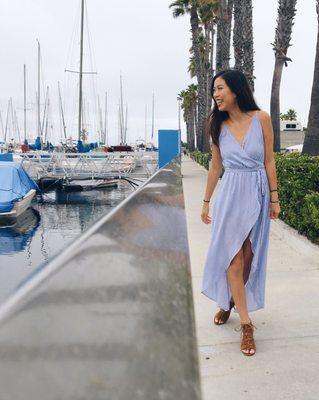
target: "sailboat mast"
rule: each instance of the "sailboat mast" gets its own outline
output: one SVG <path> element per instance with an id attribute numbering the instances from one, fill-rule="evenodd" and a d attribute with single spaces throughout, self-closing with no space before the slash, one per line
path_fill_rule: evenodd
<path id="1" fill-rule="evenodd" d="M 105 107 L 104 124 L 104 144 L 108 145 L 108 123 L 107 106 L 107 92 L 105 92 Z"/>
<path id="2" fill-rule="evenodd" d="M 17 114 L 15 109 L 14 113 L 15 127 L 15 128 L 18 138 L 18 142 L 20 145 L 21 141 L 20 131 L 19 127 Z"/>
<path id="3" fill-rule="evenodd" d="M 0 110 L 0 122 L 2 133 L 3 138 L 4 140 L 5 134 L 4 129 L 2 115 Z"/>
<path id="4" fill-rule="evenodd" d="M 40 66 L 41 68 L 40 61 L 41 52 L 39 40 L 37 38 L 38 46 L 38 80 L 37 99 L 37 136 L 40 137 L 41 137 L 41 123 L 40 104 Z"/>
<path id="5" fill-rule="evenodd" d="M 67 139 L 66 128 L 65 120 L 64 115 L 62 101 L 62 99 L 60 87 L 60 82 L 58 82 L 58 88 L 59 100 L 61 113 L 62 121 L 63 126 L 64 138 Z"/>
<path id="6" fill-rule="evenodd" d="M 145 105 L 145 147 L 146 149 L 147 137 L 147 105 Z"/>
<path id="7" fill-rule="evenodd" d="M 125 123 L 124 138 L 124 144 L 127 144 L 127 129 L 128 113 L 128 106 L 126 103 L 126 108 Z"/>
<path id="8" fill-rule="evenodd" d="M 121 144 L 121 136 L 122 128 L 121 123 L 122 125 L 121 114 L 121 110 L 120 101 L 119 101 L 118 118 L 118 125 L 119 129 L 118 134 L 118 144 Z"/>
<path id="9" fill-rule="evenodd" d="M 26 64 L 24 64 L 24 140 L 25 142 L 27 138 L 26 129 Z"/>
<path id="10" fill-rule="evenodd" d="M 14 140 L 15 131 L 16 127 L 15 122 L 15 118 L 13 109 L 13 105 L 12 98 L 10 98 L 10 108 L 11 122 L 11 126 L 12 130 L 11 131 L 11 140 Z"/>
<path id="11" fill-rule="evenodd" d="M 81 0 L 81 26 L 80 47 L 80 61 L 79 82 L 79 105 L 78 126 L 78 140 L 81 140 L 82 124 L 82 87 L 83 67 L 83 52 L 84 22 L 84 0 Z"/>
<path id="12" fill-rule="evenodd" d="M 47 110 L 47 106 L 49 90 L 49 87 L 47 86 L 45 99 L 44 108 L 44 112 L 42 121 L 41 126 L 42 138 L 44 141 L 44 128 L 46 116 Z"/>
<path id="13" fill-rule="evenodd" d="M 47 142 L 48 142 L 48 131 L 49 123 L 50 105 L 49 88 L 48 86 L 47 89 L 47 107 L 46 105 L 47 110 L 46 115 L 46 119 L 44 133 L 44 141 Z"/>
<path id="14" fill-rule="evenodd" d="M 182 101 L 178 100 L 178 129 L 180 133 L 181 131 L 181 102 Z"/>
<path id="15" fill-rule="evenodd" d="M 9 117 L 10 105 L 11 97 L 8 102 L 7 110 L 6 119 L 5 131 L 4 138 L 5 144 L 7 140 L 8 125 L 9 123 Z"/>
<path id="16" fill-rule="evenodd" d="M 121 128 L 121 140 L 120 144 L 124 144 L 124 115 L 123 98 L 123 92 L 122 81 L 122 77 L 120 74 L 120 110 Z"/>
<path id="17" fill-rule="evenodd" d="M 154 132 L 154 102 L 155 102 L 154 98 L 154 94 L 153 92 L 152 101 L 152 134 L 151 138 L 152 136 L 152 140 L 153 142 Z"/>
<path id="18" fill-rule="evenodd" d="M 100 103 L 100 96 L 98 96 L 98 106 L 99 124 L 99 130 L 98 141 L 101 143 L 106 143 L 103 140 L 103 126 L 102 113 L 102 109 Z"/>

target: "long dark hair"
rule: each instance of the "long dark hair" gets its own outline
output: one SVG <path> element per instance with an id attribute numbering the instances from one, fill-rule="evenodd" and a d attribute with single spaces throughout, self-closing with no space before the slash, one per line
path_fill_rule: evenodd
<path id="1" fill-rule="evenodd" d="M 213 143 L 219 146 L 219 139 L 222 122 L 229 117 L 228 111 L 219 111 L 217 104 L 214 99 L 213 94 L 214 83 L 217 77 L 222 77 L 231 91 L 235 94 L 238 105 L 241 111 L 246 112 L 246 111 L 261 110 L 256 103 L 246 77 L 243 72 L 235 69 L 228 69 L 219 72 L 213 77 L 211 88 L 211 95 L 213 99 L 214 105 L 207 118 L 207 133 L 211 138 Z"/>

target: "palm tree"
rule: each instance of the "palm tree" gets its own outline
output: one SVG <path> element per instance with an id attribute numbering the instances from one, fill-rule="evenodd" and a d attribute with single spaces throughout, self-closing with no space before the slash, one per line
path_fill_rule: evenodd
<path id="1" fill-rule="evenodd" d="M 290 109 L 284 114 L 280 113 L 280 119 L 283 120 L 288 120 L 293 121 L 297 120 L 297 114 L 295 110 L 291 109 Z"/>
<path id="2" fill-rule="evenodd" d="M 204 33 L 202 34 L 204 46 L 203 49 L 203 64 L 205 68 L 206 92 L 206 114 L 211 110 L 212 100 L 210 90 L 212 81 L 214 74 L 214 47 L 215 27 L 217 23 L 217 17 L 218 11 L 220 7 L 220 0 L 200 0 L 199 16 L 204 29 Z"/>
<path id="3" fill-rule="evenodd" d="M 190 14 L 190 18 L 192 37 L 192 47 L 194 55 L 194 62 L 198 86 L 198 110 L 199 128 L 201 132 L 198 148 L 202 151 L 205 151 L 205 145 L 204 141 L 205 135 L 204 126 L 204 122 L 206 118 L 206 88 L 204 76 L 203 60 L 201 55 L 200 44 L 200 35 L 201 31 L 198 13 L 199 4 L 199 0 L 176 0 L 168 7 L 173 9 L 173 17 L 177 18 L 186 14 Z"/>
<path id="4" fill-rule="evenodd" d="M 173 9 L 173 17 L 176 18 L 186 14 L 190 14 L 190 20 L 192 36 L 193 65 L 195 70 L 198 84 L 198 114 L 199 142 L 196 144 L 201 151 L 210 151 L 210 147 L 209 138 L 206 134 L 206 122 L 208 106 L 208 101 L 209 97 L 207 94 L 208 83 L 207 85 L 207 71 L 209 68 L 209 62 L 206 61 L 206 54 L 213 54 L 209 52 L 210 47 L 204 50 L 204 58 L 201 49 L 202 30 L 200 15 L 205 15 L 205 21 L 207 28 L 211 30 L 210 24 L 207 24 L 209 12 L 213 19 L 213 14 L 212 10 L 217 1 L 218 0 L 175 0 L 169 7 Z M 210 36 L 205 36 L 205 31 L 203 36 L 206 38 Z"/>
<path id="5" fill-rule="evenodd" d="M 195 133 L 196 119 L 197 97 L 197 87 L 194 83 L 188 86 L 187 90 L 184 90 L 179 93 L 178 98 L 181 102 L 181 107 L 183 111 L 183 117 L 186 124 L 186 128 L 187 142 L 189 148 L 192 152 L 195 148 Z"/>
<path id="6" fill-rule="evenodd" d="M 234 0 L 234 23 L 233 42 L 235 63 L 234 68 L 243 72 L 247 78 L 252 91 L 254 91 L 254 57 L 253 42 L 254 44 L 253 35 L 252 12 L 253 9 L 252 4 L 252 0 Z"/>
<path id="7" fill-rule="evenodd" d="M 280 151 L 280 86 L 283 67 L 288 65 L 288 61 L 293 61 L 286 56 L 288 48 L 292 45 L 290 43 L 292 31 L 293 21 L 296 11 L 296 0 L 279 0 L 277 23 L 275 38 L 275 42 L 271 44 L 275 53 L 275 64 L 273 76 L 270 107 L 272 123 L 274 130 L 274 151 Z"/>
<path id="8" fill-rule="evenodd" d="M 318 23 L 317 43 L 316 48 L 316 52 L 313 82 L 311 97 L 311 102 L 308 119 L 307 129 L 304 141 L 302 152 L 304 154 L 319 155 L 319 0 L 316 0 L 316 7 Z"/>
<path id="9" fill-rule="evenodd" d="M 217 16 L 216 14 L 217 26 L 217 32 L 216 55 L 216 72 L 229 68 L 230 52 L 231 26 L 232 22 L 233 6 L 234 0 L 220 0 L 218 3 Z"/>

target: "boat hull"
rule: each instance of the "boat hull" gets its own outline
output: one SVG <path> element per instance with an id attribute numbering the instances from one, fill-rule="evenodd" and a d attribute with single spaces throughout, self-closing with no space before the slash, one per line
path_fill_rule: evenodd
<path id="1" fill-rule="evenodd" d="M 30 207 L 32 201 L 36 193 L 36 189 L 31 189 L 24 197 L 19 200 L 15 202 L 13 209 L 10 212 L 0 213 L 0 220 L 1 222 L 5 220 L 15 219 L 19 216 Z"/>

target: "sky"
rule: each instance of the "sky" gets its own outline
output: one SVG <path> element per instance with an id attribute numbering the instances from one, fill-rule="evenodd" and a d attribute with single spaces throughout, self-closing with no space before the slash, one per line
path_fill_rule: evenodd
<path id="1" fill-rule="evenodd" d="M 168 6 L 172 1 L 160 0 L 140 0 L 120 2 L 116 0 L 86 0 L 87 16 L 85 27 L 84 54 L 84 71 L 93 73 L 84 75 L 84 123 L 90 133 L 89 140 L 95 140 L 101 123 L 96 102 L 99 95 L 103 121 L 105 110 L 105 95 L 107 91 L 108 129 L 109 144 L 118 144 L 118 112 L 120 93 L 120 73 L 123 81 L 123 104 L 128 109 L 127 128 L 127 142 L 133 144 L 138 139 L 151 139 L 152 130 L 151 115 L 153 92 L 155 100 L 155 121 L 153 142 L 157 143 L 157 129 L 178 129 L 178 115 L 177 94 L 193 82 L 187 72 L 191 40 L 189 15 L 174 19 Z M 78 74 L 64 71 L 68 70 L 79 71 L 80 0 L 2 0 L 0 47 L 1 56 L 0 75 L 0 110 L 4 128 L 6 124 L 8 101 L 12 98 L 13 109 L 16 113 L 21 137 L 23 137 L 23 64 L 27 69 L 27 135 L 32 138 L 36 136 L 37 47 L 37 38 L 41 46 L 41 108 L 43 113 L 45 93 L 49 85 L 50 108 L 47 138 L 54 142 L 58 142 L 63 134 L 60 118 L 57 82 L 61 82 L 62 101 L 68 136 L 77 137 L 77 120 Z M 298 0 L 291 45 L 287 54 L 293 61 L 283 70 L 280 99 L 282 113 L 291 108 L 296 110 L 299 121 L 306 127 L 308 116 L 312 84 L 317 33 L 316 0 Z M 255 97 L 260 108 L 269 112 L 271 86 L 274 63 L 274 55 L 271 44 L 274 40 L 277 14 L 278 0 L 253 0 L 254 45 L 255 57 Z M 8 136 L 16 135 L 10 111 L 8 122 Z M 182 122 L 182 138 L 185 139 L 185 126 Z M 4 132 L 0 124 L 0 141 Z M 233 66 L 232 58 L 229 66 Z"/>

